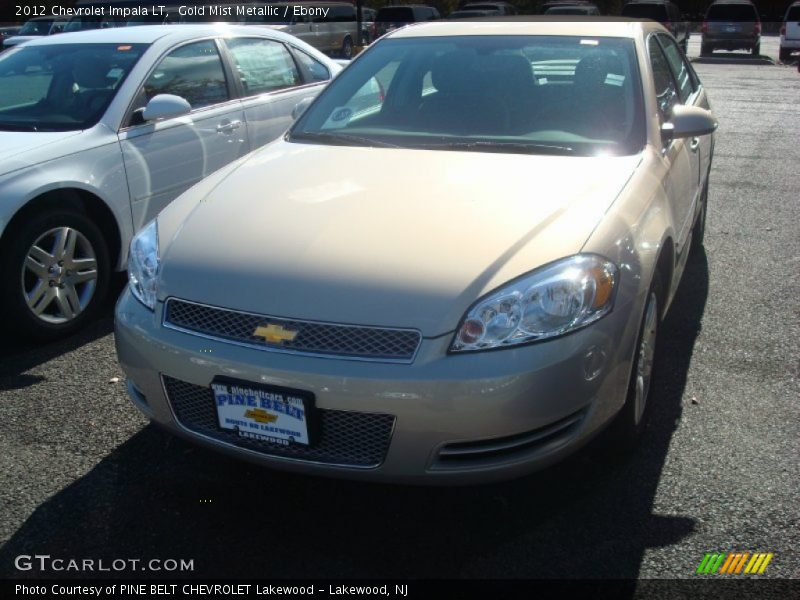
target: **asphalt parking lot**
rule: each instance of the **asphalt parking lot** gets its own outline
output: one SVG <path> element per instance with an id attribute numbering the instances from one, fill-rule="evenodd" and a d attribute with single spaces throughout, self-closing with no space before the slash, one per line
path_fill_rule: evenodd
<path id="1" fill-rule="evenodd" d="M 694 64 L 707 88 L 720 123 L 711 182 L 705 251 L 690 263 L 667 322 L 650 427 L 638 453 L 624 461 L 603 449 L 602 439 L 560 465 L 521 480 L 472 488 L 420 488 L 354 483 L 273 472 L 229 459 L 174 439 L 149 426 L 128 401 L 114 351 L 111 303 L 100 321 L 73 338 L 41 347 L 8 338 L 0 343 L 0 577 L 34 576 L 14 569 L 14 556 L 27 553 L 80 558 L 193 558 L 197 576 L 436 578 L 440 577 L 577 578 L 692 578 L 705 552 L 772 552 L 775 556 L 762 577 L 800 577 L 800 385 L 797 378 L 800 355 L 800 211 L 799 74 L 795 68 L 752 59 L 741 53 L 721 54 Z M 777 38 L 764 38 L 763 54 L 777 60 Z M 693 38 L 689 56 L 697 56 L 700 44 Z"/>

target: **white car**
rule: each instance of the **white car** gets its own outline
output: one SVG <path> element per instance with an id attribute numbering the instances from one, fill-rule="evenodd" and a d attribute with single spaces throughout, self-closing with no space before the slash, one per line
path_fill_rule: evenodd
<path id="1" fill-rule="evenodd" d="M 779 57 L 781 61 L 787 61 L 792 53 L 800 50 L 800 2 L 794 2 L 787 10 L 780 31 L 780 42 Z"/>
<path id="2" fill-rule="evenodd" d="M 342 67 L 297 38 L 265 28 L 212 25 L 175 25 L 95 30 L 34 40 L 0 55 L 0 307 L 3 321 L 28 336 L 48 338 L 74 331 L 90 318 L 105 296 L 111 271 L 125 269 L 131 236 L 181 193 L 211 173 L 283 134 L 296 115 Z"/>

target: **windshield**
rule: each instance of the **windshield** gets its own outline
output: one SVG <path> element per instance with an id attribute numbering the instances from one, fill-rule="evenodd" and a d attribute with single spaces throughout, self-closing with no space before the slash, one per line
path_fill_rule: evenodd
<path id="1" fill-rule="evenodd" d="M 22 47 L 0 54 L 0 131 L 65 131 L 87 129 L 99 120 L 124 80 L 147 46 L 124 44 L 54 44 L 45 46 Z"/>
<path id="2" fill-rule="evenodd" d="M 73 17 L 66 25 L 63 32 L 72 32 L 103 28 L 114 27 L 116 24 L 108 20 L 108 17 L 102 17 L 83 16 L 79 17 Z"/>
<path id="3" fill-rule="evenodd" d="M 649 19 L 665 23 L 668 19 L 666 5 L 654 3 L 650 4 L 646 3 L 630 4 L 624 6 L 620 15 L 631 18 L 638 18 Z"/>
<path id="4" fill-rule="evenodd" d="M 645 130 L 640 86 L 633 39 L 548 36 L 455 36 L 451 37 L 387 39 L 378 43 L 339 75 L 299 119 L 287 138 L 295 142 L 520 153 L 554 153 L 578 155 L 629 154 L 640 151 L 644 144 Z"/>
<path id="5" fill-rule="evenodd" d="M 376 15 L 376 21 L 381 22 L 410 22 L 414 21 L 414 14 L 412 9 L 407 7 L 390 7 L 388 8 L 383 8 L 379 9 Z"/>
<path id="6" fill-rule="evenodd" d="M 26 22 L 19 31 L 19 35 L 38 36 L 43 36 L 48 34 L 55 19 L 38 19 Z"/>

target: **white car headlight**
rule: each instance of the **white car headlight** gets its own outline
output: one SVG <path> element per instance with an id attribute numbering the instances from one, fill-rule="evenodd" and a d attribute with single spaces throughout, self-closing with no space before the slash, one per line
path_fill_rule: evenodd
<path id="1" fill-rule="evenodd" d="M 156 302 L 157 286 L 160 264 L 158 243 L 157 222 L 153 220 L 142 228 L 136 236 L 131 241 L 128 263 L 128 278 L 131 291 L 135 297 L 151 310 L 153 310 Z"/>
<path id="2" fill-rule="evenodd" d="M 512 281 L 479 300 L 466 313 L 450 347 L 451 352 L 472 351 L 511 346 L 558 336 L 593 323 L 611 311 L 618 282 L 618 269 L 613 263 L 599 256 L 586 254 L 560 260 Z"/>

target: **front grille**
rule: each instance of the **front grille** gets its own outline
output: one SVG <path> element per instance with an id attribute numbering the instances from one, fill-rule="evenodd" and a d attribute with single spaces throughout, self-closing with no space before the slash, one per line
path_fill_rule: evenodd
<path id="1" fill-rule="evenodd" d="M 417 330 L 384 328 L 325 323 L 277 318 L 204 305 L 172 298 L 166 302 L 164 323 L 175 328 L 271 350 L 317 355 L 327 355 L 363 359 L 408 362 L 412 361 L 421 341 L 421 335 Z M 293 340 L 280 343 L 269 343 L 262 337 L 253 335 L 257 327 L 270 324 L 297 333 Z"/>
<path id="2" fill-rule="evenodd" d="M 489 466 L 552 450 L 566 442 L 578 428 L 586 413 L 586 409 L 582 409 L 548 426 L 520 434 L 494 439 L 450 443 L 443 446 L 439 451 L 436 462 L 432 466 L 432 470 L 441 469 L 474 468 L 480 466 Z"/>
<path id="3" fill-rule="evenodd" d="M 221 430 L 218 425 L 213 393 L 209 387 L 199 386 L 166 376 L 162 376 L 166 394 L 178 422 L 191 431 L 230 444 L 268 455 L 322 463 L 365 468 L 378 466 L 383 462 L 389 445 L 395 419 L 393 415 L 320 409 L 315 411 L 320 423 L 318 440 L 312 447 L 297 445 L 284 446 L 266 441 L 239 437 L 236 432 Z"/>

